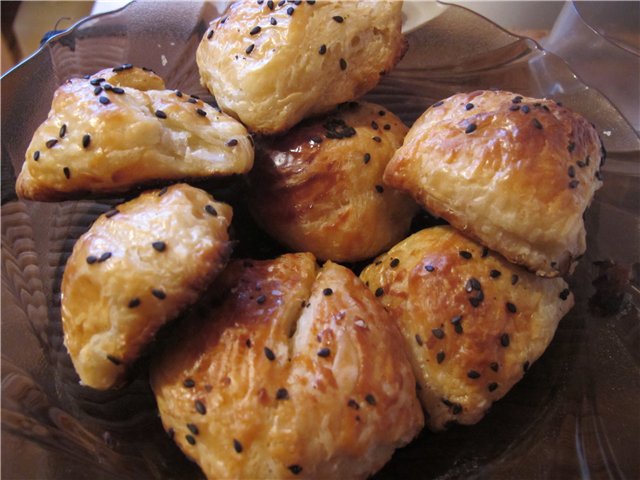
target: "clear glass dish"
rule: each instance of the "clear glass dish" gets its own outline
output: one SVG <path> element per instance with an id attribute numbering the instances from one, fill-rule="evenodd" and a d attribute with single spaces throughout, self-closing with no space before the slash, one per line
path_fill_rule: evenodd
<path id="1" fill-rule="evenodd" d="M 586 214 L 589 249 L 570 281 L 578 304 L 562 322 L 552 345 L 521 382 L 475 427 L 457 427 L 438 435 L 426 432 L 394 457 L 375 478 L 493 478 L 542 479 L 571 478 L 640 478 L 640 291 L 638 287 L 640 275 L 640 139 L 615 108 L 594 89 L 586 87 L 559 58 L 545 52 L 532 40 L 512 35 L 465 8 L 429 3 L 411 3 L 408 15 L 410 51 L 400 64 L 367 98 L 387 106 L 410 124 L 433 102 L 457 92 L 491 88 L 507 89 L 527 95 L 552 97 L 584 115 L 596 125 L 610 154 L 603 171 L 605 182 Z M 85 21 L 51 40 L 46 46 L 2 78 L 2 478 L 93 479 L 202 478 L 198 468 L 187 460 L 163 433 L 146 376 L 146 359 L 140 362 L 133 382 L 118 392 L 97 392 L 80 386 L 62 342 L 59 306 L 60 281 L 66 260 L 75 241 L 101 212 L 123 199 L 75 201 L 49 204 L 16 200 L 14 190 L 15 178 L 34 130 L 46 117 L 54 90 L 66 79 L 127 62 L 152 68 L 164 78 L 168 86 L 212 100 L 200 85 L 193 55 L 208 22 L 217 12 L 214 4 L 142 2 Z M 239 220 L 236 255 L 266 257 L 279 252 L 249 221 Z M 237 203 L 232 186 L 216 187 L 215 194 Z M 241 202 L 235 205 L 237 218 L 245 218 Z M 413 15 L 423 12 L 427 21 L 415 23 Z"/>

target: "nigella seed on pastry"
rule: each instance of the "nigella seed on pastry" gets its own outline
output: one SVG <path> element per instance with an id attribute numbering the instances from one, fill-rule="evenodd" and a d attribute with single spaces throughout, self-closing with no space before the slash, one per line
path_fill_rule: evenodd
<path id="1" fill-rule="evenodd" d="M 528 114 L 530 111 L 530 107 L 527 105 L 522 105 L 521 110 L 522 113 Z"/>
<path id="2" fill-rule="evenodd" d="M 286 13 L 290 16 L 292 16 L 295 11 L 296 10 L 292 7 L 288 7 Z"/>
<path id="3" fill-rule="evenodd" d="M 378 193 L 382 194 L 384 191 L 384 187 L 381 185 L 375 185 L 375 189 L 377 192 Z"/>
<path id="4" fill-rule="evenodd" d="M 327 51 L 327 48 L 325 44 L 322 44 L 319 49 L 319 51 L 318 51 L 320 55 L 324 55 Z"/>
<path id="5" fill-rule="evenodd" d="M 118 366 L 122 364 L 122 361 L 118 358 L 112 355 L 108 354 L 109 355 L 106 355 L 107 360 L 114 364 L 114 365 Z"/>
<path id="6" fill-rule="evenodd" d="M 85 134 L 82 139 L 82 145 L 85 150 L 89 146 L 91 141 L 91 137 L 89 134 Z"/>
<path id="7" fill-rule="evenodd" d="M 400 260 L 397 258 L 393 258 L 390 262 L 389 266 L 392 268 L 396 268 L 400 263 Z"/>
<path id="8" fill-rule="evenodd" d="M 166 243 L 163 241 L 154 241 L 153 243 L 152 241 L 152 246 L 156 251 L 161 252 L 165 251 L 166 247 Z"/>
<path id="9" fill-rule="evenodd" d="M 465 110 L 470 110 L 474 108 L 474 104 L 472 103 L 467 103 L 465 106 Z"/>
<path id="10" fill-rule="evenodd" d="M 45 143 L 46 147 L 50 149 L 58 143 L 58 140 L 56 139 L 50 139 Z"/>
<path id="11" fill-rule="evenodd" d="M 508 302 L 506 304 L 506 308 L 508 312 L 513 313 L 517 313 L 517 308 L 514 303 Z"/>
<path id="12" fill-rule="evenodd" d="M 254 44 L 250 44 L 246 49 L 245 52 L 247 55 L 251 54 L 255 47 L 255 45 Z"/>
<path id="13" fill-rule="evenodd" d="M 344 19 L 342 16 L 337 15 L 332 17 L 333 20 L 338 23 L 343 23 Z"/>
<path id="14" fill-rule="evenodd" d="M 325 288 L 323 291 L 323 295 L 326 296 L 331 296 L 333 294 L 333 290 L 330 288 Z"/>
<path id="15" fill-rule="evenodd" d="M 360 408 L 360 406 L 357 401 L 353 399 L 349 399 L 347 403 L 347 406 L 355 410 L 359 410 Z"/>
<path id="16" fill-rule="evenodd" d="M 444 361 L 445 357 L 445 352 L 441 351 L 439 351 L 436 356 L 437 363 L 440 364 Z"/>
<path id="17" fill-rule="evenodd" d="M 474 123 L 470 123 L 466 128 L 465 130 L 465 134 L 469 134 L 477 130 L 477 125 Z"/>
<path id="18" fill-rule="evenodd" d="M 303 469 L 302 467 L 296 464 L 292 464 L 294 465 L 289 465 L 287 468 L 295 475 L 297 475 L 301 473 Z"/>
<path id="19" fill-rule="evenodd" d="M 269 348 L 268 347 L 264 347 L 264 353 L 266 357 L 269 361 L 274 361 L 276 357 L 275 356 L 274 352 Z"/>
<path id="20" fill-rule="evenodd" d="M 185 437 L 185 438 L 190 445 L 194 445 L 196 444 L 196 440 L 192 435 L 188 434 Z"/>
<path id="21" fill-rule="evenodd" d="M 325 347 L 326 348 L 322 348 L 317 352 L 317 356 L 324 358 L 329 357 L 331 353 L 331 351 L 330 349 Z"/>
<path id="22" fill-rule="evenodd" d="M 40 157 L 40 151 L 36 150 L 33 155 L 33 159 L 34 161 L 38 161 Z"/>
<path id="23" fill-rule="evenodd" d="M 474 370 L 469 370 L 467 373 L 467 377 L 471 379 L 477 379 L 481 377 L 480 373 Z"/>
<path id="24" fill-rule="evenodd" d="M 188 378 L 184 380 L 183 385 L 186 388 L 190 388 L 188 389 L 195 387 L 196 384 L 194 380 L 190 378 Z"/>
<path id="25" fill-rule="evenodd" d="M 212 28 L 208 33 L 207 35 L 207 39 L 210 40 L 213 36 L 214 35 L 214 31 Z"/>
<path id="26" fill-rule="evenodd" d="M 493 372 L 498 372 L 499 370 L 499 364 L 496 362 L 491 362 L 489 366 L 491 370 L 495 371 Z"/>
<path id="27" fill-rule="evenodd" d="M 381 287 L 380 287 L 376 289 L 374 294 L 375 294 L 376 297 L 382 297 L 380 296 L 384 295 L 384 289 Z"/>
<path id="28" fill-rule="evenodd" d="M 567 300 L 570 294 L 570 290 L 566 288 L 560 292 L 559 297 L 562 301 Z"/>
<path id="29" fill-rule="evenodd" d="M 207 204 L 205 207 L 205 212 L 214 217 L 218 215 L 218 213 L 216 209 L 211 204 Z"/>
<path id="30" fill-rule="evenodd" d="M 128 304 L 128 308 L 134 308 L 138 307 L 141 303 L 141 301 L 138 297 L 131 299 Z"/>
<path id="31" fill-rule="evenodd" d="M 162 290 L 154 288 L 154 289 L 151 290 L 152 295 L 157 298 L 161 300 L 164 300 L 166 297 L 166 293 Z"/>
<path id="32" fill-rule="evenodd" d="M 494 382 L 493 382 L 488 385 L 488 391 L 491 392 L 495 391 L 498 387 L 498 384 Z"/>
<path id="33" fill-rule="evenodd" d="M 285 400 L 289 399 L 289 394 L 287 389 L 285 388 L 279 388 L 276 392 L 276 397 L 275 395 L 276 400 Z"/>
<path id="34" fill-rule="evenodd" d="M 186 425 L 188 430 L 194 435 L 199 435 L 199 430 L 197 426 L 196 425 L 192 423 L 189 423 Z"/>
<path id="35" fill-rule="evenodd" d="M 226 146 L 231 147 L 237 146 L 238 144 L 238 140 L 234 138 L 235 139 L 230 139 L 226 144 Z"/>
<path id="36" fill-rule="evenodd" d="M 444 331 L 440 328 L 433 328 L 432 331 L 433 336 L 437 338 L 438 339 L 443 339 L 445 335 Z"/>
<path id="37" fill-rule="evenodd" d="M 110 90 L 114 93 L 117 94 L 124 94 L 125 92 L 125 90 L 123 88 L 119 87 L 114 87 Z"/>
<path id="38" fill-rule="evenodd" d="M 539 120 L 536 118 L 534 118 L 532 122 L 534 127 L 537 129 L 543 129 L 543 127 Z"/>
<path id="39" fill-rule="evenodd" d="M 463 258 L 468 260 L 472 259 L 472 253 L 468 251 L 462 250 L 463 251 L 459 251 L 459 256 Z"/>
<path id="40" fill-rule="evenodd" d="M 118 209 L 115 208 L 108 211 L 104 214 L 106 218 L 111 218 L 119 213 L 120 213 Z"/>
<path id="41" fill-rule="evenodd" d="M 109 98 L 108 98 L 104 96 L 100 96 L 99 98 L 99 102 L 104 105 L 108 105 L 110 102 Z"/>
<path id="42" fill-rule="evenodd" d="M 65 124 L 63 124 L 60 129 L 59 132 L 59 136 L 60 138 L 64 138 L 65 135 L 67 130 L 67 125 Z"/>
<path id="43" fill-rule="evenodd" d="M 63 167 L 63 173 L 66 178 L 66 179 L 70 179 L 71 173 L 69 167 Z"/>
<path id="44" fill-rule="evenodd" d="M 369 153 L 365 153 L 363 159 L 364 164 L 368 164 L 371 159 L 371 155 Z"/>
<path id="45" fill-rule="evenodd" d="M 365 397 L 365 401 L 370 405 L 374 406 L 378 403 L 377 402 L 375 398 L 374 395 L 371 394 L 367 394 Z"/>
<path id="46" fill-rule="evenodd" d="M 100 263 L 104 262 L 113 256 L 111 252 L 105 252 L 99 257 L 98 262 Z"/>
<path id="47" fill-rule="evenodd" d="M 416 343 L 420 346 L 423 346 L 423 341 L 420 335 L 418 334 L 415 335 L 415 339 Z"/>
<path id="48" fill-rule="evenodd" d="M 94 78 L 96 79 L 91 79 L 89 83 L 93 86 L 98 86 L 100 83 L 105 81 L 105 79 L 103 78 Z"/>
<path id="49" fill-rule="evenodd" d="M 340 69 L 343 71 L 347 69 L 347 63 L 345 59 L 344 58 L 340 58 L 339 65 L 340 65 Z"/>
<path id="50" fill-rule="evenodd" d="M 167 117 L 166 113 L 161 110 L 156 110 L 155 112 L 155 116 L 161 119 L 166 119 Z"/>
<path id="51" fill-rule="evenodd" d="M 500 344 L 504 347 L 508 347 L 510 343 L 510 339 L 509 334 L 505 333 L 501 335 L 500 340 Z"/>
<path id="52" fill-rule="evenodd" d="M 260 305 L 264 304 L 266 300 L 266 296 L 265 295 L 261 295 L 257 297 L 256 302 Z"/>
<path id="53" fill-rule="evenodd" d="M 200 400 L 195 400 L 194 404 L 196 412 L 202 415 L 205 415 L 207 411 L 205 404 Z"/>
<path id="54" fill-rule="evenodd" d="M 197 108 L 196 111 L 197 114 L 204 117 L 205 116 L 207 116 L 207 112 L 204 110 L 200 108 Z"/>

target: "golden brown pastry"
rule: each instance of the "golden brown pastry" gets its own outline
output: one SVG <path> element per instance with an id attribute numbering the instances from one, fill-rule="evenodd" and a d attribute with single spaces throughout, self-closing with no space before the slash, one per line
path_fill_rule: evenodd
<path id="1" fill-rule="evenodd" d="M 335 2 L 289 2 L 244 0 L 234 3 L 223 16 L 212 21 L 199 46 L 196 57 L 202 83 L 215 97 L 222 110 L 238 118 L 252 131 L 270 134 L 285 131 L 307 116 L 327 112 L 340 103 L 355 99 L 373 88 L 378 82 L 382 74 L 391 70 L 406 51 L 406 43 L 401 33 L 401 1 Z"/>
<path id="2" fill-rule="evenodd" d="M 501 257 L 462 235 L 448 225 L 423 230 L 411 236 L 380 257 L 362 272 L 361 277 L 398 323 L 404 335 L 406 350 L 410 353 L 413 366 L 420 388 L 418 392 L 426 414 L 428 428 L 435 431 L 444 429 L 449 422 L 472 425 L 480 420 L 493 402 L 503 397 L 544 351 L 552 339 L 559 321 L 574 304 L 573 296 L 562 278 L 544 279 L 507 262 Z"/>
<path id="3" fill-rule="evenodd" d="M 313 255 L 307 253 L 286 255 L 270 261 L 233 261 L 213 285 L 209 298 L 217 306 L 190 319 L 181 338 L 151 366 L 151 382 L 165 428 L 184 452 L 198 463 L 208 478 L 365 478 L 381 467 L 391 456 L 394 449 L 408 443 L 422 427 L 423 415 L 415 393 L 415 379 L 403 349 L 401 335 L 380 304 L 351 271 L 329 261 L 319 272 Z"/>
<path id="4" fill-rule="evenodd" d="M 103 70 L 88 78 L 76 78 L 69 80 L 56 91 L 48 118 L 36 131 L 27 151 L 22 170 L 17 180 L 16 191 L 21 198 L 44 201 L 76 198 L 85 195 L 120 193 L 140 184 L 149 184 L 160 181 L 203 178 L 248 172 L 253 163 L 253 146 L 246 130 L 239 122 L 197 99 L 177 91 L 164 90 L 164 82 L 151 71 L 126 66 Z"/>
<path id="5" fill-rule="evenodd" d="M 409 132 L 402 147 L 396 153 L 385 171 L 384 180 L 391 186 L 407 191 L 425 208 L 515 263 L 523 265 L 540 275 L 552 277 L 565 274 L 571 270 L 572 262 L 584 253 L 586 247 L 583 214 L 601 183 L 599 169 L 604 153 L 596 131 L 585 119 L 552 101 L 525 97 L 502 91 L 478 91 L 466 94 L 458 94 L 435 104 L 418 119 Z"/>
<path id="6" fill-rule="evenodd" d="M 369 258 L 385 250 L 403 238 L 409 229 L 412 218 L 418 207 L 410 197 L 391 188 L 383 186 L 382 178 L 385 167 L 396 149 L 400 147 L 407 129 L 395 115 L 376 104 L 351 102 L 329 115 L 299 124 L 283 136 L 267 138 L 258 143 L 255 169 L 248 175 L 249 185 L 247 193 L 251 210 L 256 221 L 271 235 L 280 242 L 297 251 L 308 251 L 320 258 L 338 261 L 354 261 Z"/>
<path id="7" fill-rule="evenodd" d="M 99 390 L 119 386 L 125 379 L 127 367 L 133 363 L 158 330 L 187 306 L 193 303 L 224 266 L 230 253 L 227 230 L 232 219 L 232 208 L 225 204 L 217 202 L 204 191 L 184 184 L 178 184 L 168 188 L 150 191 L 100 216 L 86 233 L 75 244 L 63 275 L 61 309 L 66 346 L 82 383 Z"/>

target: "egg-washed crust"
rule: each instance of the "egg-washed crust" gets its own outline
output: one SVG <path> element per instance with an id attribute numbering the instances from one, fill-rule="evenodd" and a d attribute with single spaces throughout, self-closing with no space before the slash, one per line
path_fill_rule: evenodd
<path id="1" fill-rule="evenodd" d="M 587 247 L 583 216 L 596 191 L 602 184 L 599 170 L 604 160 L 605 153 L 595 128 L 579 115 L 551 100 L 530 98 L 503 91 L 476 91 L 455 95 L 432 106 L 415 122 L 385 171 L 384 180 L 389 185 L 407 192 L 426 209 L 515 263 L 523 265 L 540 275 L 551 277 L 568 274 Z"/>
<path id="2" fill-rule="evenodd" d="M 101 390 L 119 386 L 126 381 L 127 370 L 163 325 L 174 318 L 187 306 L 194 302 L 226 264 L 231 249 L 227 231 L 232 219 L 232 207 L 216 201 L 206 192 L 184 184 L 178 184 L 164 189 L 150 191 L 100 216 L 86 233 L 78 239 L 67 262 L 62 281 L 61 309 L 65 343 L 82 384 Z"/>
<path id="3" fill-rule="evenodd" d="M 401 32 L 401 1 L 327 1 L 290 3 L 246 0 L 233 3 L 222 17 L 212 21 L 204 35 L 196 55 L 202 83 L 214 96 L 222 109 L 242 121 L 251 131 L 268 134 L 286 131 L 305 117 L 326 112 L 343 102 L 353 100 L 375 87 L 382 75 L 391 70 L 406 52 L 407 44 Z"/>
<path id="4" fill-rule="evenodd" d="M 389 460 L 394 449 L 408 443 L 422 427 L 423 417 L 415 391 L 415 379 L 402 347 L 401 335 L 382 307 L 352 272 L 330 261 L 319 270 L 312 254 L 286 254 L 272 261 L 233 261 L 214 284 L 183 330 L 183 336 L 151 365 L 151 381 L 164 427 L 182 450 L 199 464 L 208 478 L 366 478 Z"/>
<path id="5" fill-rule="evenodd" d="M 128 65 L 101 71 L 87 78 L 72 78 L 56 90 L 48 118 L 38 127 L 27 150 L 24 163 L 16 184 L 16 192 L 21 199 L 48 201 L 121 194 L 137 186 L 190 179 L 201 179 L 245 173 L 251 169 L 253 162 L 253 142 L 243 125 L 200 100 L 178 91 L 166 90 L 162 79 L 150 71 Z"/>
<path id="6" fill-rule="evenodd" d="M 423 230 L 411 236 L 377 259 L 361 273 L 361 278 L 387 309 L 400 327 L 420 386 L 419 395 L 426 412 L 428 428 L 435 431 L 442 430 L 451 422 L 474 424 L 482 418 L 493 402 L 503 397 L 522 377 L 531 364 L 542 354 L 553 338 L 558 323 L 574 304 L 574 300 L 564 280 L 542 278 L 508 262 L 501 256 L 465 237 L 448 225 Z"/>
<path id="7" fill-rule="evenodd" d="M 374 256 L 389 248 L 407 235 L 413 216 L 418 209 L 417 205 L 408 195 L 383 185 L 382 177 L 385 168 L 396 149 L 400 147 L 408 129 L 399 118 L 381 106 L 364 102 L 349 102 L 330 114 L 305 121 L 281 136 L 257 139 L 255 168 L 248 175 L 247 197 L 251 213 L 259 225 L 274 238 L 295 251 L 311 252 L 320 259 L 342 262 L 363 260 Z"/>

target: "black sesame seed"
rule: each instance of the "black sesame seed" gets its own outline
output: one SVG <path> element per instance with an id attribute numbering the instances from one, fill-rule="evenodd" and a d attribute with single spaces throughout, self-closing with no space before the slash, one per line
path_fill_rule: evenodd
<path id="1" fill-rule="evenodd" d="M 568 185 L 570 189 L 575 189 L 579 185 L 579 181 L 574 179 L 569 182 Z"/>
<path id="2" fill-rule="evenodd" d="M 470 110 L 474 108 L 474 104 L 472 103 L 467 103 L 465 106 L 465 110 Z"/>
<path id="3" fill-rule="evenodd" d="M 511 313 L 515 313 L 517 312 L 517 308 L 516 307 L 513 303 L 509 302 L 507 302 L 506 305 L 507 310 Z"/>
<path id="4" fill-rule="evenodd" d="M 435 102 L 432 106 L 433 107 L 438 107 L 444 104 L 444 101 L 439 101 Z"/>
<path id="5" fill-rule="evenodd" d="M 439 328 L 434 328 L 436 329 L 432 329 L 432 334 L 438 339 L 443 339 L 445 335 L 444 331 L 443 330 Z"/>
<path id="6" fill-rule="evenodd" d="M 204 404 L 201 400 L 195 400 L 194 404 L 197 412 L 202 415 L 205 415 L 207 410 L 206 411 L 206 407 Z"/>
<path id="7" fill-rule="evenodd" d="M 431 265 L 426 265 L 425 268 L 426 271 L 429 272 L 433 272 L 435 269 L 436 268 Z"/>
<path id="8" fill-rule="evenodd" d="M 569 297 L 570 291 L 569 289 L 563 289 L 559 294 L 559 298 L 564 301 L 565 300 Z"/>
<path id="9" fill-rule="evenodd" d="M 187 101 L 192 104 L 197 104 L 197 100 L 194 98 L 189 98 Z"/>
<path id="10" fill-rule="evenodd" d="M 152 247 L 157 251 L 159 252 L 163 252 L 166 248 L 166 243 L 162 241 L 156 241 L 152 243 Z"/>
<path id="11" fill-rule="evenodd" d="M 252 344 L 251 339 L 248 338 L 245 342 L 245 345 L 248 347 L 246 348 L 251 348 Z"/>
<path id="12" fill-rule="evenodd" d="M 188 429 L 193 435 L 197 435 L 199 434 L 199 430 L 197 426 L 195 424 L 189 423 L 186 425 Z"/>
<path id="13" fill-rule="evenodd" d="M 349 399 L 347 403 L 347 406 L 356 410 L 358 410 L 360 409 L 360 405 L 353 399 Z"/>
<path id="14" fill-rule="evenodd" d="M 493 269 L 493 270 L 490 271 L 490 277 L 493 278 L 497 278 L 501 276 L 501 272 L 498 270 Z"/>
<path id="15" fill-rule="evenodd" d="M 572 178 L 575 177 L 575 169 L 572 165 L 568 167 L 568 176 Z"/>
<path id="16" fill-rule="evenodd" d="M 462 258 L 467 259 L 471 259 L 472 257 L 472 253 L 467 251 L 461 250 L 463 251 L 459 251 L 459 254 Z"/>
<path id="17" fill-rule="evenodd" d="M 375 190 L 379 193 L 383 193 L 384 191 L 384 187 L 381 185 L 375 185 Z"/>
<path id="18" fill-rule="evenodd" d="M 510 344 L 510 338 L 508 334 L 506 333 L 505 333 L 501 335 L 500 342 L 503 347 L 508 347 Z"/>
<path id="19" fill-rule="evenodd" d="M 316 0 L 307 0 L 307 4 L 312 5 L 314 5 L 316 2 Z"/>
<path id="20" fill-rule="evenodd" d="M 100 83 L 105 81 L 105 79 L 103 78 L 95 78 L 90 80 L 90 83 L 92 86 L 96 86 L 100 84 Z"/>
<path id="21" fill-rule="evenodd" d="M 120 365 L 122 364 L 122 360 L 114 356 L 108 354 L 106 357 L 107 359 L 115 365 Z"/>
<path id="22" fill-rule="evenodd" d="M 527 360 L 523 365 L 523 372 L 525 373 L 529 370 L 530 364 L 529 360 L 528 362 Z"/>
<path id="23" fill-rule="evenodd" d="M 34 161 L 38 161 L 40 157 L 40 151 L 35 151 L 33 155 L 33 159 Z"/>
<path id="24" fill-rule="evenodd" d="M 469 370 L 467 373 L 467 377 L 471 379 L 477 379 L 481 377 L 480 373 L 474 370 Z"/>
<path id="25" fill-rule="evenodd" d="M 378 287 L 375 292 L 375 296 L 378 297 L 382 296 L 384 293 L 384 289 L 382 287 Z"/>
<path id="26" fill-rule="evenodd" d="M 247 55 L 251 54 L 255 47 L 255 46 L 253 43 L 246 48 L 245 52 Z"/>
<path id="27" fill-rule="evenodd" d="M 319 51 L 318 51 L 320 55 L 324 55 L 327 51 L 327 48 L 325 44 L 324 44 L 320 46 Z"/>
<path id="28" fill-rule="evenodd" d="M 391 260 L 390 265 L 391 268 L 395 268 L 399 265 L 400 261 L 398 258 L 395 258 Z"/>
<path id="29" fill-rule="evenodd" d="M 214 217 L 218 215 L 218 213 L 216 209 L 211 204 L 207 204 L 205 207 L 205 212 Z"/>
<path id="30" fill-rule="evenodd" d="M 533 120 L 533 124 L 535 128 L 540 129 L 544 128 L 543 127 L 541 123 L 540 123 L 538 119 L 534 118 Z"/>
<path id="31" fill-rule="evenodd" d="M 310 139 L 313 143 L 319 144 L 323 142 L 323 139 L 319 136 L 315 136 Z"/>
<path id="32" fill-rule="evenodd" d="M 163 290 L 157 289 L 155 289 L 155 288 L 151 290 L 152 295 L 157 298 L 161 300 L 165 299 L 166 298 L 166 294 Z"/>
<path id="33" fill-rule="evenodd" d="M 249 33 L 251 34 L 249 35 L 254 35 L 258 34 L 261 30 L 261 28 L 260 26 L 256 26 L 252 28 Z"/>
<path id="34" fill-rule="evenodd" d="M 209 40 L 213 37 L 214 33 L 214 30 L 210 30 L 207 35 L 207 39 Z"/>
<path id="35" fill-rule="evenodd" d="M 436 358 L 438 364 L 440 364 L 444 361 L 445 357 L 445 352 L 441 351 L 437 353 Z"/>
<path id="36" fill-rule="evenodd" d="M 58 140 L 56 139 L 50 139 L 45 143 L 46 147 L 50 149 L 58 143 Z"/>
<path id="37" fill-rule="evenodd" d="M 595 177 L 597 180 L 602 181 L 602 175 L 600 171 L 599 170 L 595 172 Z"/>
<path id="38" fill-rule="evenodd" d="M 66 133 L 67 128 L 66 124 L 63 124 L 60 129 L 59 132 L 59 137 L 63 139 Z"/>
<path id="39" fill-rule="evenodd" d="M 330 356 L 331 352 L 330 349 L 325 347 L 326 348 L 321 348 L 317 353 L 318 356 L 321 357 L 325 358 Z"/>
<path id="40" fill-rule="evenodd" d="M 93 264 L 97 262 L 98 260 L 98 258 L 93 255 L 89 255 L 86 259 L 86 262 L 89 264 Z"/>
<path id="41" fill-rule="evenodd" d="M 172 441 L 175 435 L 175 430 L 173 428 L 169 428 L 166 432 L 168 436 Z"/>
<path id="42" fill-rule="evenodd" d="M 267 5 L 267 7 L 271 10 L 275 9 L 274 8 L 274 2 L 272 0 L 268 0 Z"/>
<path id="43" fill-rule="evenodd" d="M 325 288 L 323 291 L 323 295 L 328 296 L 332 295 L 333 294 L 333 290 L 330 288 Z"/>
<path id="44" fill-rule="evenodd" d="M 451 323 L 455 325 L 460 323 L 462 319 L 462 316 L 460 315 L 456 315 L 458 316 L 454 316 L 451 320 Z"/>
<path id="45" fill-rule="evenodd" d="M 105 252 L 99 257 L 98 262 L 101 263 L 111 258 L 112 254 L 111 252 Z"/>
<path id="46" fill-rule="evenodd" d="M 344 19 L 342 16 L 333 16 L 332 19 L 338 23 L 343 23 Z"/>
<path id="47" fill-rule="evenodd" d="M 499 364 L 497 362 L 493 362 L 489 365 L 491 369 L 492 370 L 495 372 L 498 372 L 499 368 Z"/>
<path id="48" fill-rule="evenodd" d="M 110 218 L 120 213 L 119 210 L 115 209 L 111 209 L 104 214 L 106 218 Z"/>
<path id="49" fill-rule="evenodd" d="M 167 193 L 168 189 L 168 187 L 164 186 L 158 193 L 158 197 L 160 197 Z"/>
<path id="50" fill-rule="evenodd" d="M 523 97 L 521 96 L 517 96 L 512 99 L 512 103 L 516 104 L 521 102 L 521 101 Z"/>
<path id="51" fill-rule="evenodd" d="M 371 128 L 375 130 L 378 130 L 379 128 L 378 124 L 376 123 L 378 122 L 372 121 L 371 124 Z"/>
<path id="52" fill-rule="evenodd" d="M 286 13 L 290 16 L 292 16 L 295 10 L 293 7 L 288 7 Z"/>
<path id="53" fill-rule="evenodd" d="M 472 307 L 476 308 L 481 304 L 482 300 L 482 298 L 478 297 L 473 297 L 469 298 L 469 301 L 472 306 Z"/>
<path id="54" fill-rule="evenodd" d="M 285 4 L 286 2 L 286 0 L 280 0 L 277 5 L 280 7 L 281 6 Z"/>
<path id="55" fill-rule="evenodd" d="M 340 69 L 344 71 L 347 67 L 347 63 L 345 59 L 341 58 L 339 62 L 340 68 Z"/>
<path id="56" fill-rule="evenodd" d="M 367 394 L 365 397 L 365 401 L 369 404 L 373 406 L 377 404 L 375 397 L 371 394 Z"/>
<path id="57" fill-rule="evenodd" d="M 128 308 L 133 308 L 138 307 L 141 303 L 141 301 L 138 297 L 131 299 L 128 304 Z"/>
<path id="58" fill-rule="evenodd" d="M 471 292 L 473 290 L 481 291 L 481 284 L 476 278 L 472 277 L 467 281 L 467 284 L 465 288 L 467 292 Z"/>
<path id="59" fill-rule="evenodd" d="M 82 144 L 83 148 L 87 148 L 90 144 L 91 140 L 91 136 L 89 134 L 85 134 L 82 139 Z"/>
<path id="60" fill-rule="evenodd" d="M 379 116 L 384 116 L 386 113 L 386 111 L 382 110 L 381 109 L 378 113 Z"/>
<path id="61" fill-rule="evenodd" d="M 521 110 L 523 113 L 528 114 L 530 111 L 530 107 L 527 105 L 523 105 L 521 108 Z"/>
<path id="62" fill-rule="evenodd" d="M 452 405 L 452 413 L 455 415 L 457 415 L 461 413 L 462 411 L 462 406 L 459 404 L 456 403 Z"/>
<path id="63" fill-rule="evenodd" d="M 160 110 L 156 110 L 155 112 L 155 116 L 161 119 L 166 119 L 167 117 L 166 113 Z"/>
<path id="64" fill-rule="evenodd" d="M 279 388 L 276 392 L 276 400 L 285 400 L 289 399 L 289 395 L 287 389 L 285 388 Z"/>
<path id="65" fill-rule="evenodd" d="M 104 82 L 103 87 L 105 91 L 109 91 L 114 87 L 108 83 L 105 83 Z"/>
<path id="66" fill-rule="evenodd" d="M 110 100 L 106 97 L 104 96 L 100 96 L 99 99 L 100 103 L 104 105 L 106 105 L 110 103 Z"/>
<path id="67" fill-rule="evenodd" d="M 423 341 L 420 335 L 418 334 L 416 334 L 415 337 L 416 342 L 419 346 L 423 346 Z"/>
<path id="68" fill-rule="evenodd" d="M 477 129 L 477 125 L 473 123 L 470 123 L 465 130 L 465 134 L 469 134 L 473 132 Z"/>
<path id="69" fill-rule="evenodd" d="M 194 445 L 196 444 L 196 440 L 192 435 L 188 434 L 185 437 L 187 441 L 190 445 Z"/>
<path id="70" fill-rule="evenodd" d="M 228 17 L 224 17 L 220 22 L 220 24 L 224 24 L 226 21 Z"/>
<path id="71" fill-rule="evenodd" d="M 373 140 L 378 143 L 381 143 L 381 138 L 378 136 L 374 136 L 373 138 L 372 136 L 372 140 Z"/>
<path id="72" fill-rule="evenodd" d="M 498 388 L 498 384 L 494 382 L 493 382 L 489 384 L 488 387 L 489 392 L 493 392 L 494 391 Z"/>
<path id="73" fill-rule="evenodd" d="M 519 276 L 515 274 L 513 274 L 511 278 L 511 284 L 514 285 L 518 282 L 519 278 Z"/>
<path id="74" fill-rule="evenodd" d="M 266 296 L 265 295 L 261 295 L 257 297 L 256 302 L 260 305 L 264 304 L 266 300 Z"/>
<path id="75" fill-rule="evenodd" d="M 364 164 L 367 164 L 371 159 L 371 155 L 369 153 L 365 153 L 363 159 Z"/>
<path id="76" fill-rule="evenodd" d="M 123 88 L 119 87 L 113 87 L 111 91 L 116 94 L 124 94 L 125 92 L 125 90 Z"/>
<path id="77" fill-rule="evenodd" d="M 186 388 L 191 388 L 195 387 L 195 382 L 193 379 L 189 378 L 188 378 L 184 380 L 183 385 Z"/>
<path id="78" fill-rule="evenodd" d="M 520 106 L 516 104 L 512 105 L 509 108 L 510 111 L 518 111 L 520 108 Z"/>
<path id="79" fill-rule="evenodd" d="M 197 108 L 196 111 L 197 114 L 204 117 L 205 116 L 207 116 L 207 112 L 200 108 Z"/>
<path id="80" fill-rule="evenodd" d="M 570 142 L 568 145 L 567 149 L 569 153 L 573 152 L 576 146 L 574 142 Z"/>
<path id="81" fill-rule="evenodd" d="M 289 465 L 287 468 L 295 475 L 297 475 L 302 472 L 303 468 L 300 466 L 296 464 L 292 464 L 294 465 Z"/>
<path id="82" fill-rule="evenodd" d="M 269 348 L 268 347 L 264 347 L 264 351 L 266 358 L 270 361 L 274 361 L 275 359 L 275 355 L 273 351 Z"/>
<path id="83" fill-rule="evenodd" d="M 63 167 L 63 173 L 67 180 L 68 179 L 69 179 L 71 175 L 71 173 L 69 167 Z"/>
<path id="84" fill-rule="evenodd" d="M 226 146 L 231 147 L 238 145 L 238 140 L 236 139 L 230 139 L 226 144 Z"/>

